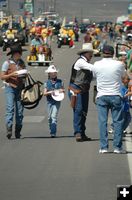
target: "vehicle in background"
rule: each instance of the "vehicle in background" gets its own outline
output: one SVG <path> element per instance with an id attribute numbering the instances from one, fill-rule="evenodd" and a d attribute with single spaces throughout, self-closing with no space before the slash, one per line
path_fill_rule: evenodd
<path id="1" fill-rule="evenodd" d="M 12 28 L 15 32 L 16 30 L 15 38 L 17 38 L 22 46 L 24 46 L 27 40 L 26 30 L 22 29 L 21 25 L 19 25 L 21 24 L 17 22 L 13 22 L 12 24 Z M 5 37 L 6 35 L 6 31 L 9 30 L 9 23 L 6 23 L 2 25 L 1 30 L 1 36 L 2 34 L 1 42 L 1 46 L 3 44 L 3 40 L 2 40 L 4 35 Z"/>
<path id="2" fill-rule="evenodd" d="M 6 51 L 7 49 L 8 48 L 15 44 L 19 44 L 19 42 L 18 38 L 14 37 L 15 38 L 7 38 L 6 36 L 4 37 L 3 38 L 3 43 L 2 41 L 3 51 Z"/>
<path id="3" fill-rule="evenodd" d="M 105 26 L 110 25 L 114 24 L 113 23 L 112 21 L 100 21 L 102 22 L 97 22 L 96 25 L 99 29 L 100 28 L 101 31 Z"/>
<path id="4" fill-rule="evenodd" d="M 30 47 L 30 53 L 27 57 L 27 62 L 29 66 L 49 66 L 52 62 L 53 59 L 51 47 L 50 47 L 47 45 L 41 45 L 37 47 L 33 46 Z"/>
<path id="5" fill-rule="evenodd" d="M 61 34 L 58 34 L 57 38 L 57 42 L 58 48 L 61 48 L 62 45 L 68 45 L 70 49 L 73 45 L 73 42 L 71 37 L 67 35 L 68 36 L 63 36 L 62 38 Z"/>

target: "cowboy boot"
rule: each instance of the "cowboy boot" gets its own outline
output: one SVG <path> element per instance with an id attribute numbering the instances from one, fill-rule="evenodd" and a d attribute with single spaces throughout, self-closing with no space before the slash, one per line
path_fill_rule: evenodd
<path id="1" fill-rule="evenodd" d="M 22 128 L 22 125 L 15 125 L 15 135 L 16 139 L 20 139 L 21 135 L 20 133 Z"/>
<path id="2" fill-rule="evenodd" d="M 6 135 L 8 139 L 11 139 L 12 133 L 12 127 L 10 127 L 6 126 L 7 134 L 8 135 Z"/>

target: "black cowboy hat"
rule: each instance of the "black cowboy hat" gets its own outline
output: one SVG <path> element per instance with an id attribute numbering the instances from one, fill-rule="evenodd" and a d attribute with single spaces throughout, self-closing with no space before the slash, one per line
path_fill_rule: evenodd
<path id="1" fill-rule="evenodd" d="M 14 45 L 10 47 L 10 51 L 6 54 L 8 55 L 6 56 L 11 55 L 17 52 L 22 53 L 23 51 L 27 51 L 27 50 L 22 48 L 21 45 Z"/>

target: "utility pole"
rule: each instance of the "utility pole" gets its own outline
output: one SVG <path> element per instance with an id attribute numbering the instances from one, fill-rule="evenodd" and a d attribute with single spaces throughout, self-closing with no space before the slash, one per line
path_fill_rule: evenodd
<path id="1" fill-rule="evenodd" d="M 45 0 L 42 0 L 42 4 L 43 12 L 45 11 Z"/>
<path id="2" fill-rule="evenodd" d="M 56 0 L 54 0 L 54 10 L 56 13 Z"/>
<path id="3" fill-rule="evenodd" d="M 7 4 L 9 16 L 11 14 L 10 1 L 11 0 L 8 0 Z"/>
<path id="4" fill-rule="evenodd" d="M 80 15 L 81 20 L 81 24 L 83 20 L 83 8 L 81 8 L 80 13 L 81 17 Z"/>
<path id="5" fill-rule="evenodd" d="M 32 0 L 33 12 L 33 18 L 35 15 L 35 0 Z"/>

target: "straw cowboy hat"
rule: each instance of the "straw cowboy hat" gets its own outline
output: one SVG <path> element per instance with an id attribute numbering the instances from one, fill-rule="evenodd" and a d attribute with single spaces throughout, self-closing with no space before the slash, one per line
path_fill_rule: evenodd
<path id="1" fill-rule="evenodd" d="M 95 49 L 94 51 L 92 43 L 85 43 L 82 45 L 82 49 L 81 49 L 76 53 L 79 55 L 83 53 L 90 52 L 95 52 Z"/>
<path id="2" fill-rule="evenodd" d="M 6 56 L 11 55 L 18 52 L 21 53 L 24 51 L 28 51 L 25 49 L 21 49 L 23 48 L 19 45 L 15 45 L 11 47 L 10 46 L 10 51 L 6 54 L 8 55 Z"/>
<path id="3" fill-rule="evenodd" d="M 51 95 L 54 100 L 57 101 L 62 101 L 64 98 L 64 92 L 59 92 L 59 90 L 54 90 L 54 91 Z"/>
<path id="4" fill-rule="evenodd" d="M 47 70 L 44 71 L 47 73 L 53 73 L 58 72 L 58 71 L 54 65 L 50 65 Z"/>

